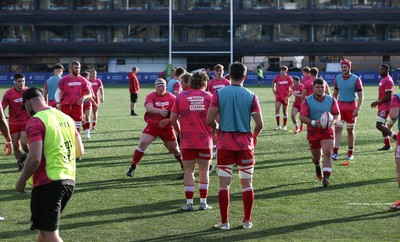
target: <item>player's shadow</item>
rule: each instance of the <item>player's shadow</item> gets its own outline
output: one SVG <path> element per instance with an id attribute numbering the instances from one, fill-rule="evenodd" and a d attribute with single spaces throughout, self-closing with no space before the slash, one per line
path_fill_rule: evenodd
<path id="1" fill-rule="evenodd" d="M 387 178 L 383 179 L 378 179 L 358 181 L 354 182 L 350 182 L 339 184 L 332 184 L 327 188 L 317 187 L 313 187 L 300 189 L 298 188 L 290 190 L 280 191 L 269 193 L 263 191 L 267 189 L 256 189 L 255 192 L 257 195 L 258 199 L 273 199 L 283 197 L 291 196 L 302 195 L 310 193 L 325 192 L 331 192 L 335 190 L 346 189 L 353 187 L 358 187 L 367 186 L 375 184 L 380 184 L 393 182 L 397 179 L 393 178 Z"/>

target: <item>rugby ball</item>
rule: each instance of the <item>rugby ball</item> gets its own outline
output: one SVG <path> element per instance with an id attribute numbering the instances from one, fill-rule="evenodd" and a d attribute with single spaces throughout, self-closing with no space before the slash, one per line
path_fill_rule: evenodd
<path id="1" fill-rule="evenodd" d="M 320 120 L 320 122 L 321 128 L 326 129 L 327 129 L 331 128 L 333 121 L 333 115 L 329 112 L 325 112 L 321 115 Z"/>

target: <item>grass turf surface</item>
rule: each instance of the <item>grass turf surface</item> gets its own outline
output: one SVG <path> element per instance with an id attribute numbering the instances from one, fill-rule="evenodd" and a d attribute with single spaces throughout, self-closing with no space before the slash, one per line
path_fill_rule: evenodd
<path id="1" fill-rule="evenodd" d="M 339 161 L 334 161 L 331 185 L 326 189 L 321 188 L 321 182 L 316 179 L 304 133 L 294 134 L 287 131 L 272 131 L 275 126 L 273 96 L 270 87 L 248 87 L 258 93 L 263 113 L 265 127 L 260 135 L 256 152 L 256 165 L 254 177 L 255 200 L 252 220 L 254 227 L 250 230 L 240 229 L 243 213 L 239 180 L 235 171 L 231 188 L 230 222 L 231 231 L 219 231 L 211 227 L 220 220 L 217 197 L 218 179 L 214 172 L 211 177 L 208 202 L 215 208 L 205 211 L 184 212 L 180 209 L 185 203 L 182 181 L 175 179 L 181 174 L 179 165 L 158 139 L 148 148 L 132 179 L 124 175 L 129 167 L 132 154 L 139 141 L 140 134 L 145 124 L 143 120 L 145 96 L 152 91 L 153 87 L 143 87 L 137 106 L 138 117 L 130 116 L 128 91 L 126 87 L 106 86 L 106 102 L 100 107 L 98 130 L 92 132 L 92 138 L 84 141 L 87 153 L 77 165 L 77 183 L 76 192 L 61 216 L 60 236 L 66 241 L 212 241 L 216 240 L 243 241 L 287 240 L 296 241 L 338 240 L 359 241 L 400 241 L 400 233 L 397 227 L 400 221 L 400 213 L 391 211 L 387 208 L 399 198 L 395 172 L 394 151 L 377 151 L 383 144 L 381 135 L 375 128 L 376 109 L 370 109 L 369 104 L 377 98 L 377 86 L 365 86 L 365 98 L 356 129 L 355 160 L 348 166 L 342 166 L 347 148 L 347 133 L 343 133 Z M 15 158 L 0 155 L 0 215 L 7 220 L 0 221 L 0 241 L 33 241 L 37 233 L 29 230 L 30 212 L 29 208 L 31 187 L 26 194 L 18 194 L 14 187 L 18 176 Z M 199 203 L 199 197 L 196 184 L 195 197 L 196 210 Z M 288 129 L 294 128 L 289 119 Z M 2 86 L 0 93 L 3 94 L 6 88 Z"/>

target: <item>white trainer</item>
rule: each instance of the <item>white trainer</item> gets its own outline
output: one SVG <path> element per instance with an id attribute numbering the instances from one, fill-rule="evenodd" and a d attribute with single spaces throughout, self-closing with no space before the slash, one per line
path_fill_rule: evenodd
<path id="1" fill-rule="evenodd" d="M 277 127 L 273 129 L 275 130 L 280 130 L 282 128 L 280 126 L 275 126 Z"/>
<path id="2" fill-rule="evenodd" d="M 224 230 L 228 230 L 230 229 L 230 225 L 229 222 L 225 222 L 227 223 L 219 223 L 214 225 L 214 228 Z"/>
<path id="3" fill-rule="evenodd" d="M 283 130 L 287 131 L 287 127 L 285 126 L 283 126 L 282 129 Z"/>
<path id="4" fill-rule="evenodd" d="M 88 129 L 86 130 L 85 131 L 85 139 L 90 139 L 91 138 L 90 135 L 90 130 Z"/>
<path id="5" fill-rule="evenodd" d="M 242 225 L 243 228 L 246 229 L 251 229 L 252 227 L 252 223 L 251 222 L 247 220 L 248 221 L 245 221 Z"/>

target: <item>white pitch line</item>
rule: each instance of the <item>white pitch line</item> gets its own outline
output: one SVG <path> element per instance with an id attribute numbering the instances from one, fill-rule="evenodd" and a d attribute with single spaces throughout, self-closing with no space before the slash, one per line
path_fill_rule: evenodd
<path id="1" fill-rule="evenodd" d="M 384 206 L 388 205 L 392 205 L 392 203 L 348 203 L 348 205 L 361 206 L 377 206 L 386 205 Z"/>

